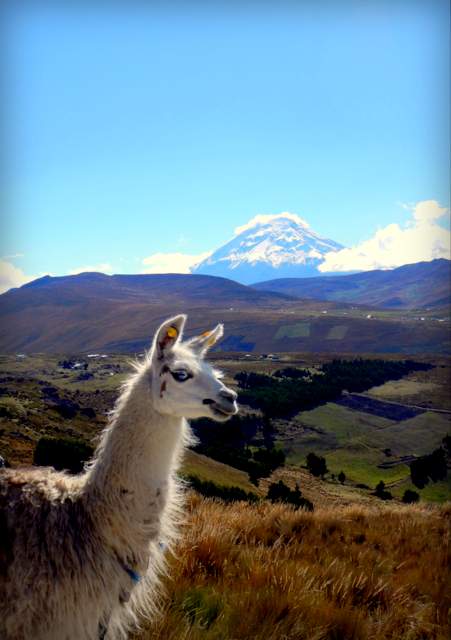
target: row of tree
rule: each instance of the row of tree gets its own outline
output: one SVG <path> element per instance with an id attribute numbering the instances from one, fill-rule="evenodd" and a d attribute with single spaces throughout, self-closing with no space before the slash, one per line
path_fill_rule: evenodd
<path id="1" fill-rule="evenodd" d="M 279 369 L 274 375 L 240 372 L 235 377 L 241 390 L 240 395 L 241 402 L 261 411 L 270 418 L 289 418 L 301 411 L 310 410 L 320 405 L 338 399 L 344 390 L 351 392 L 361 392 L 389 380 L 398 379 L 412 371 L 429 369 L 432 365 L 410 361 L 392 361 L 377 359 L 358 359 L 350 360 L 337 359 L 322 365 L 316 375 L 299 368 L 299 375 L 295 374 L 296 368 Z"/>

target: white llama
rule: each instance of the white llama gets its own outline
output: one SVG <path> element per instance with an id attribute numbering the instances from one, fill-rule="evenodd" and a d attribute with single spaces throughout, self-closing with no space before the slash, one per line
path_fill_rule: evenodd
<path id="1" fill-rule="evenodd" d="M 203 360 L 204 353 L 223 335 L 222 324 L 199 337 L 182 343 L 181 339 L 186 316 L 180 315 L 165 322 L 156 333 L 151 350 L 125 385 L 93 460 L 82 475 L 72 476 L 46 468 L 34 469 L 0 470 L 0 639 L 5 640 L 94 640 L 126 637 L 128 629 L 137 622 L 137 614 L 149 615 L 155 608 L 158 597 L 158 576 L 164 568 L 164 549 L 174 538 L 181 500 L 176 474 L 183 448 L 189 441 L 189 428 L 185 419 L 206 416 L 222 422 L 237 412 L 236 394 L 220 381 L 220 374 Z"/>

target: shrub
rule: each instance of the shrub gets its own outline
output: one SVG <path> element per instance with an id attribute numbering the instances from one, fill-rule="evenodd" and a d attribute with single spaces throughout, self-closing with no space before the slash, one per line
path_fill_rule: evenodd
<path id="1" fill-rule="evenodd" d="M 14 418 L 18 418 L 20 419 L 26 417 L 27 411 L 25 407 L 19 399 L 12 397 L 7 396 L 0 399 L 0 417 Z"/>
<path id="2" fill-rule="evenodd" d="M 277 483 L 272 483 L 269 487 L 266 498 L 272 502 L 282 502 L 292 504 L 299 508 L 299 506 L 309 511 L 313 511 L 314 507 L 312 502 L 302 496 L 301 492 L 297 483 L 294 490 L 292 490 L 281 480 Z"/>
<path id="3" fill-rule="evenodd" d="M 308 454 L 306 459 L 307 463 L 307 467 L 312 475 L 319 477 L 319 476 L 323 477 L 328 471 L 326 461 L 324 457 L 318 456 L 312 452 Z"/>
<path id="4" fill-rule="evenodd" d="M 96 413 L 94 409 L 91 407 L 87 407 L 80 409 L 80 414 L 87 417 L 88 418 L 94 419 L 96 417 Z"/>
<path id="5" fill-rule="evenodd" d="M 385 483 L 381 480 L 378 484 L 375 489 L 374 495 L 378 497 L 383 500 L 389 500 L 393 499 L 391 492 L 387 491 L 385 488 Z"/>
<path id="6" fill-rule="evenodd" d="M 338 479 L 341 484 L 343 484 L 345 482 L 346 478 L 346 476 L 344 472 L 342 471 L 341 470 L 338 476 Z"/>
<path id="7" fill-rule="evenodd" d="M 407 489 L 404 493 L 403 497 L 402 498 L 402 502 L 405 503 L 409 504 L 410 503 L 414 503 L 418 502 L 420 497 L 418 493 L 409 489 Z"/>
<path id="8" fill-rule="evenodd" d="M 217 484 L 212 481 L 207 481 L 201 480 L 197 475 L 189 475 L 184 477 L 193 489 L 205 497 L 213 497 L 218 498 L 226 502 L 242 501 L 255 502 L 258 500 L 258 496 L 252 492 L 248 492 L 236 486 L 225 486 Z"/>
<path id="9" fill-rule="evenodd" d="M 80 408 L 78 404 L 71 401 L 71 400 L 63 398 L 64 399 L 58 399 L 56 404 L 54 408 L 64 419 L 71 419 L 75 417 Z"/>
<path id="10" fill-rule="evenodd" d="M 93 455 L 93 448 L 88 444 L 81 440 L 66 438 L 58 438 L 42 437 L 38 442 L 34 452 L 33 464 L 40 466 L 51 466 L 58 470 L 66 470 L 74 474 L 79 473 L 84 469 L 84 463 Z"/>

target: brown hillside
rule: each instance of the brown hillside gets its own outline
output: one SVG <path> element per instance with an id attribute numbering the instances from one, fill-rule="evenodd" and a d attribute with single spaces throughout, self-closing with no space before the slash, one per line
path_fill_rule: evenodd
<path id="1" fill-rule="evenodd" d="M 448 353 L 451 348 L 448 322 L 427 312 L 424 318 L 402 312 L 379 312 L 335 302 L 324 302 L 293 299 L 283 294 L 256 290 L 223 278 L 197 275 L 154 275 L 114 276 L 86 273 L 81 275 L 56 278 L 46 277 L 0 296 L 0 353 L 77 353 L 101 350 L 110 353 L 137 353 L 148 347 L 150 338 L 157 325 L 168 316 L 183 312 L 190 315 L 190 331 L 196 333 L 215 323 L 224 322 L 226 330 L 225 337 L 218 347 L 223 351 L 268 352 L 329 352 Z"/>

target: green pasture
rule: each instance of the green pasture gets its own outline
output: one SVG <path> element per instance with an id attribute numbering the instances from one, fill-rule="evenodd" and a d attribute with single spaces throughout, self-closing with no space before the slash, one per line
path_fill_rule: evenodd
<path id="1" fill-rule="evenodd" d="M 423 398 L 426 397 L 429 392 L 435 390 L 438 385 L 436 383 L 419 381 L 406 378 L 405 379 L 390 381 L 382 385 L 373 388 L 366 392 L 366 395 L 374 396 L 375 398 L 388 400 L 400 398 L 404 396 L 407 397 L 419 396 Z"/>
<path id="2" fill-rule="evenodd" d="M 394 497 L 401 499 L 405 491 L 409 489 L 418 493 L 420 497 L 420 501 L 433 502 L 443 503 L 441 502 L 451 501 L 451 477 L 436 483 L 429 482 L 424 489 L 420 489 L 411 483 L 410 478 L 409 477 L 389 488 Z"/>
<path id="3" fill-rule="evenodd" d="M 408 466 L 403 464 L 386 469 L 377 468 L 377 464 L 383 461 L 383 454 L 375 450 L 364 447 L 357 449 L 340 449 L 326 454 L 326 460 L 330 472 L 337 475 L 342 470 L 346 475 L 347 479 L 353 482 L 367 484 L 370 488 L 374 488 L 381 479 L 387 486 L 409 477 L 410 471 Z"/>
<path id="4" fill-rule="evenodd" d="M 326 340 L 340 340 L 344 339 L 347 333 L 349 328 L 348 325 L 336 325 L 330 329 L 325 337 Z"/>
<path id="5" fill-rule="evenodd" d="M 441 444 L 442 439 L 447 433 L 451 433 L 450 415 L 429 411 L 418 415 L 411 419 L 395 422 L 369 413 L 358 411 L 332 403 L 328 403 L 311 411 L 299 413 L 294 420 L 301 427 L 290 440 L 279 439 L 279 445 L 283 447 L 287 455 L 287 464 L 305 465 L 307 454 L 312 451 L 325 456 L 330 473 L 337 474 L 342 470 L 351 482 L 366 484 L 372 488 L 382 479 L 388 486 L 403 481 L 408 482 L 410 471 L 408 465 L 402 464 L 383 469 L 376 466 L 391 459 L 384 454 L 384 449 L 391 449 L 394 456 L 414 455 L 418 456 L 430 453 Z M 446 499 L 447 491 L 446 486 L 441 487 L 432 485 L 424 490 L 424 499 L 439 500 Z"/>
<path id="6" fill-rule="evenodd" d="M 310 411 L 302 412 L 295 417 L 296 422 L 329 435 L 333 435 L 336 440 L 338 445 L 345 446 L 351 441 L 356 438 L 365 438 L 376 430 L 384 430 L 396 423 L 385 418 L 367 413 L 353 410 L 334 403 L 328 403 Z"/>
<path id="7" fill-rule="evenodd" d="M 190 450 L 187 450 L 184 456 L 181 471 L 184 476 L 194 475 L 203 481 L 211 481 L 224 486 L 233 486 L 238 487 L 248 492 L 258 493 L 258 491 L 254 485 L 250 483 L 247 473 L 224 464 Z"/>
<path id="8" fill-rule="evenodd" d="M 447 433 L 451 433 L 451 416 L 447 414 L 436 413 L 431 411 L 427 411 L 412 418 L 392 424 L 389 428 L 368 434 L 367 442 L 371 446 L 381 449 L 390 448 L 395 455 L 412 455 L 419 456 L 428 454 L 441 445 L 442 439 Z"/>
<path id="9" fill-rule="evenodd" d="M 279 340 L 285 338 L 289 338 L 310 337 L 310 322 L 301 322 L 291 325 L 282 325 L 277 331 L 274 337 L 275 340 Z"/>

